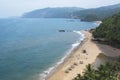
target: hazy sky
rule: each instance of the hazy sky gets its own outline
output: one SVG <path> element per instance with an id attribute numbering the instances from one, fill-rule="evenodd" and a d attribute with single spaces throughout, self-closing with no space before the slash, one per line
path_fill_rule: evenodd
<path id="1" fill-rule="evenodd" d="M 48 7 L 78 7 L 87 8 L 91 8 L 103 6 L 114 4 L 120 3 L 120 0 L 0 0 L 0 17 L 6 17 L 15 16 L 19 16 L 25 12 L 31 11 L 31 10 L 43 8 Z"/>

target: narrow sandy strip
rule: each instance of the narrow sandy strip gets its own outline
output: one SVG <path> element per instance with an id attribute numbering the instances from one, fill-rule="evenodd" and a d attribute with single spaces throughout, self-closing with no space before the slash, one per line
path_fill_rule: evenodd
<path id="1" fill-rule="evenodd" d="M 101 53 L 101 51 L 95 43 L 91 41 L 92 36 L 89 32 L 85 31 L 82 31 L 82 33 L 84 33 L 86 38 L 85 39 L 79 47 L 75 50 L 71 54 L 64 62 L 64 63 L 60 65 L 57 69 L 48 76 L 46 80 L 71 80 L 78 74 L 82 74 L 82 73 L 86 67 L 87 64 L 90 64 L 94 62 L 99 53 Z M 84 51 L 85 49 L 85 53 Z"/>
<path id="2" fill-rule="evenodd" d="M 82 32 L 85 36 L 86 37 L 84 41 L 80 44 L 81 45 L 76 48 L 78 49 L 75 49 L 65 61 L 55 70 L 48 76 L 46 80 L 71 80 L 78 74 L 82 74 L 80 75 L 84 74 L 81 72 L 84 72 L 84 68 L 85 69 L 87 64 L 91 64 L 96 62 L 97 56 L 101 53 L 105 54 L 106 56 L 115 57 L 120 56 L 120 49 L 117 49 L 107 45 L 99 44 L 96 42 L 91 41 L 92 36 L 91 33 L 90 33 L 87 31 L 82 31 Z M 85 49 L 85 53 L 84 51 Z"/>

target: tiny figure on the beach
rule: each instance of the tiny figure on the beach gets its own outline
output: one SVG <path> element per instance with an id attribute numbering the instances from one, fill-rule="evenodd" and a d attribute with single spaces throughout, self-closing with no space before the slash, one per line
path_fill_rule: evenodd
<path id="1" fill-rule="evenodd" d="M 69 73 L 69 71 L 67 70 L 65 70 L 65 73 Z"/>
<path id="2" fill-rule="evenodd" d="M 71 68 L 74 68 L 73 64 L 72 66 L 71 64 Z"/>
<path id="3" fill-rule="evenodd" d="M 81 64 L 83 64 L 83 61 L 78 62 Z"/>
<path id="4" fill-rule="evenodd" d="M 73 64 L 77 66 L 79 64 L 75 63 Z"/>
<path id="5" fill-rule="evenodd" d="M 86 53 L 86 50 L 83 50 L 83 53 Z"/>
<path id="6" fill-rule="evenodd" d="M 71 71 L 73 69 L 70 68 L 67 70 Z"/>

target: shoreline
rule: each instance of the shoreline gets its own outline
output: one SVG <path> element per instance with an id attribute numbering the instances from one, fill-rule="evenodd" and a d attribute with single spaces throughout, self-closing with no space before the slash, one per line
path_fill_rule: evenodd
<path id="1" fill-rule="evenodd" d="M 73 54 L 74 54 L 74 50 L 75 52 L 80 45 L 81 47 L 81 45 L 84 41 L 85 37 L 83 33 L 80 31 L 72 31 L 75 33 L 79 35 L 80 35 L 80 39 L 71 45 L 71 48 L 65 52 L 65 55 L 59 60 L 61 61 L 59 61 L 54 65 L 46 70 L 41 74 L 39 75 L 41 76 L 40 80 L 45 80 L 49 78 L 49 76 L 51 76 L 56 70 L 57 72 L 57 68 L 58 70 L 60 66 L 63 65 L 66 60 L 70 58 L 69 57 Z M 81 39 L 81 37 L 82 37 L 82 38 Z"/>
<path id="2" fill-rule="evenodd" d="M 87 64 L 86 64 L 79 64 L 83 66 L 79 66 L 79 67 L 74 65 L 72 65 L 76 62 L 80 61 L 80 60 L 72 60 L 73 57 L 74 59 L 76 55 L 78 55 L 82 57 L 84 57 L 81 61 L 86 62 L 86 61 L 88 57 L 87 56 L 89 55 L 84 54 L 80 51 L 84 50 L 82 49 L 85 44 L 90 41 L 91 42 L 90 38 L 91 40 L 91 34 L 87 31 L 81 31 L 83 35 L 84 34 L 85 35 L 85 39 L 81 41 L 81 43 L 74 49 L 72 51 L 64 60 L 63 63 L 62 63 L 53 69 L 50 73 L 50 75 L 49 73 L 45 79 L 46 80 L 72 80 L 72 78 L 76 76 L 78 73 L 79 72 L 81 75 L 82 73 L 86 67 L 86 65 L 90 63 L 93 63 L 97 56 L 101 51 L 100 49 L 97 54 L 95 56 L 93 60 L 89 62 L 88 60 Z M 77 72 L 72 70 L 71 72 L 70 70 L 71 74 L 69 73 L 65 73 L 65 71 L 68 67 L 72 66 L 71 65 L 75 67 L 77 67 L 77 68 L 78 71 L 77 71 Z M 59 79 L 60 76 L 60 78 L 63 77 L 62 79 Z M 95 43 L 94 45 L 96 46 Z M 81 53 L 78 53 L 79 52 Z M 78 69 L 81 69 L 79 70 Z M 71 76 L 73 77 L 70 77 Z"/>
<path id="3" fill-rule="evenodd" d="M 84 45 L 84 39 L 80 41 L 79 45 L 75 45 L 77 46 L 71 48 L 67 53 L 61 60 L 63 61 L 61 62 L 60 60 L 61 63 L 55 66 L 51 72 L 45 77 L 45 80 L 48 80 L 50 76 L 52 76 L 57 70 L 57 69 L 61 68 L 62 64 L 63 66 L 67 60 L 73 55 L 74 55 L 74 52 L 81 46 L 82 46 L 83 43 Z M 80 30 L 79 32 L 81 32 Z M 83 34 L 82 32 L 81 34 Z M 84 38 L 85 38 L 85 37 L 84 36 Z M 74 42 L 74 44 L 75 44 L 75 43 Z M 59 63 L 59 62 L 58 61 L 58 63 Z"/>
<path id="4" fill-rule="evenodd" d="M 60 64 L 52 70 L 53 71 L 49 73 L 45 79 L 46 80 L 71 80 L 79 74 L 83 75 L 84 70 L 86 69 L 86 65 L 91 64 L 92 64 L 94 68 L 96 68 L 101 64 L 103 63 L 100 63 L 104 60 L 101 59 L 100 61 L 98 55 L 102 53 L 106 56 L 111 57 L 113 57 L 120 56 L 120 49 L 113 48 L 112 46 L 104 45 L 105 44 L 100 44 L 96 42 L 91 40 L 92 38 L 92 34 L 88 31 L 81 31 L 82 35 L 83 33 L 85 37 L 84 40 L 82 40 L 80 44 L 73 49 L 72 52 L 67 55 L 61 64 Z M 85 52 L 82 50 L 86 50 L 86 52 Z"/>

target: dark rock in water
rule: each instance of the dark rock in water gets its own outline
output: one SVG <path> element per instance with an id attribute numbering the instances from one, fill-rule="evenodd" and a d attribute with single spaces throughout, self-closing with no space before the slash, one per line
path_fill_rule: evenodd
<path id="1" fill-rule="evenodd" d="M 60 32 L 65 32 L 65 30 L 57 30 Z"/>

